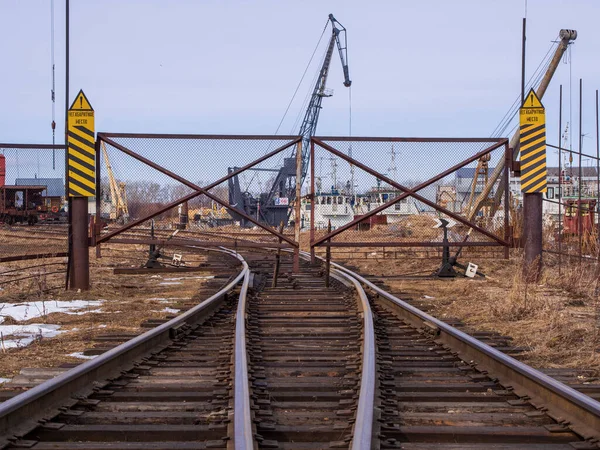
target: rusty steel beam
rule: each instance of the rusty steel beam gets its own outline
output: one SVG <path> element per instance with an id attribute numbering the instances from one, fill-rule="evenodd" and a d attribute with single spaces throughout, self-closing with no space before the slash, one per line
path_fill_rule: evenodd
<path id="1" fill-rule="evenodd" d="M 189 246 L 218 247 L 222 247 L 234 245 L 237 247 L 252 248 L 262 248 L 266 246 L 274 248 L 294 248 L 295 246 L 288 244 L 280 243 L 243 241 L 236 240 L 235 242 L 227 241 L 205 241 L 189 239 L 153 239 L 149 238 L 145 239 L 129 238 L 113 238 L 110 242 L 114 244 L 129 244 L 152 245 L 157 245 L 162 247 L 171 246 L 177 246 L 184 247 Z"/>
<path id="2" fill-rule="evenodd" d="M 39 259 L 47 258 L 66 257 L 68 256 L 68 252 L 58 252 L 54 253 L 34 254 L 28 255 L 24 255 L 5 257 L 0 257 L 0 262 L 10 262 L 26 260 Z"/>
<path id="3" fill-rule="evenodd" d="M 180 204 L 201 195 L 205 195 L 211 199 L 229 210 L 234 210 L 241 216 L 268 232 L 280 238 L 293 246 L 299 246 L 296 242 L 284 235 L 269 227 L 264 225 L 255 219 L 241 211 L 233 208 L 225 201 L 208 192 L 211 189 L 232 177 L 275 155 L 289 147 L 300 142 L 301 137 L 295 137 L 295 139 L 256 160 L 237 170 L 232 172 L 227 175 L 203 188 L 172 172 L 119 144 L 106 137 L 106 134 L 99 134 L 98 138 L 103 140 L 110 145 L 139 161 L 197 191 L 170 203 L 149 215 L 131 222 L 116 230 L 112 231 L 96 240 L 97 243 L 105 242 L 115 236 L 158 215 L 159 215 Z"/>
<path id="4" fill-rule="evenodd" d="M 489 246 L 487 247 L 498 246 L 498 244 L 494 242 L 482 242 L 480 241 L 476 242 L 470 241 L 462 242 L 449 242 L 448 244 L 442 242 L 420 241 L 413 241 L 407 242 L 397 241 L 387 242 L 375 241 L 373 242 L 326 242 L 318 246 L 325 247 L 401 247 L 442 247 L 447 244 L 449 247 L 482 247 Z"/>
<path id="5" fill-rule="evenodd" d="M 62 150 L 66 149 L 66 145 L 54 144 L 16 144 L 0 143 L 0 149 L 37 149 L 41 150 L 45 149 L 54 150 Z"/>
<path id="6" fill-rule="evenodd" d="M 407 197 L 411 196 L 425 204 L 432 207 L 459 222 L 475 230 L 496 241 L 501 245 L 508 246 L 508 242 L 501 238 L 458 215 L 417 194 L 416 192 L 441 179 L 460 168 L 476 160 L 482 156 L 506 144 L 507 139 L 491 140 L 487 141 L 497 141 L 495 144 L 477 153 L 471 157 L 455 165 L 434 177 L 414 187 L 413 190 L 403 186 L 363 164 L 348 156 L 316 138 L 313 138 L 316 143 L 326 150 L 389 184 L 404 193 L 362 216 L 338 228 L 331 233 L 315 241 L 311 246 L 316 246 L 320 245 L 328 239 L 350 228 Z"/>
<path id="7" fill-rule="evenodd" d="M 295 135 L 222 135 L 202 134 L 166 134 L 144 133 L 122 133 L 100 132 L 103 137 L 112 138 L 164 139 L 181 140 L 263 140 L 267 140 L 271 141 L 276 140 L 294 140 L 299 137 Z"/>
<path id="8" fill-rule="evenodd" d="M 490 142 L 499 143 L 505 140 L 504 138 L 430 138 L 408 137 L 379 137 L 331 136 L 314 136 L 315 141 L 358 142 L 399 142 L 422 143 L 488 143 Z"/>

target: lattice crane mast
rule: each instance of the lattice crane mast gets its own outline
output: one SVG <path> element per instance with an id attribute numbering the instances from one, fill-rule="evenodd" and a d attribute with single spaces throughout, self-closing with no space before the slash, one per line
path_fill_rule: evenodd
<path id="1" fill-rule="evenodd" d="M 284 159 L 284 165 L 277 172 L 275 180 L 268 193 L 262 193 L 259 199 L 250 198 L 247 193 L 241 193 L 238 177 L 229 180 L 229 197 L 230 203 L 250 215 L 273 226 L 277 226 L 282 221 L 287 224 L 291 211 L 290 206 L 295 202 L 296 166 L 297 146 L 293 151 L 292 156 Z M 323 98 L 332 96 L 334 92 L 326 87 L 329 69 L 335 47 L 337 47 L 342 65 L 344 77 L 344 86 L 350 87 L 351 83 L 348 66 L 346 29 L 330 13 L 329 18 L 332 29 L 331 35 L 327 49 L 311 98 L 298 134 L 302 136 L 301 157 L 302 162 L 301 179 L 301 184 L 306 176 L 309 164 L 310 142 L 311 137 L 315 135 Z M 230 168 L 231 172 L 236 168 Z"/>

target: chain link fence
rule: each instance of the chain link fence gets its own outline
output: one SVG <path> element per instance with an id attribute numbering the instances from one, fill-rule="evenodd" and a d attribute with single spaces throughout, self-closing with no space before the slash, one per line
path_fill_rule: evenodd
<path id="1" fill-rule="evenodd" d="M 543 248 L 547 263 L 560 269 L 564 266 L 580 262 L 597 263 L 600 255 L 599 234 L 598 230 L 600 205 L 600 191 L 599 187 L 600 175 L 598 168 L 600 159 L 596 156 L 573 151 L 547 144 L 547 146 L 558 150 L 558 160 L 561 164 L 548 168 L 548 190 L 543 195 L 543 210 L 544 219 Z"/>
<path id="2" fill-rule="evenodd" d="M 65 200 L 64 168 L 65 164 L 65 148 L 60 145 L 0 144 L 0 298 L 20 294 L 30 294 L 64 286 L 68 241 L 67 206 Z"/>
<path id="3" fill-rule="evenodd" d="M 280 209 L 287 214 L 290 206 L 288 201 L 284 202 L 278 190 L 269 203 L 266 198 L 272 193 L 283 168 L 292 161 L 300 138 L 293 136 L 231 136 L 121 134 L 99 133 L 96 149 L 98 154 L 97 190 L 100 194 L 96 203 L 97 224 L 95 237 L 98 243 L 134 244 L 156 239 L 166 245 L 187 244 L 236 247 L 257 247 L 270 245 L 294 246 L 294 236 L 286 218 L 282 232 L 269 214 L 280 198 Z M 284 183 L 296 182 L 285 178 Z"/>
<path id="4" fill-rule="evenodd" d="M 393 254 L 406 253 L 439 258 L 444 240 L 444 228 L 441 224 L 447 223 L 447 238 L 454 251 L 462 247 L 464 252 L 497 257 L 506 253 L 510 228 L 510 196 L 504 188 L 509 167 L 505 167 L 507 156 L 507 141 L 503 139 L 415 139 L 393 138 L 314 138 L 312 182 L 308 189 L 314 193 L 314 204 L 309 200 L 305 200 L 305 222 L 312 219 L 313 229 L 311 242 L 319 254 L 324 252 L 324 246 L 331 246 L 333 255 L 350 251 L 367 254 L 371 251 L 383 250 Z"/>

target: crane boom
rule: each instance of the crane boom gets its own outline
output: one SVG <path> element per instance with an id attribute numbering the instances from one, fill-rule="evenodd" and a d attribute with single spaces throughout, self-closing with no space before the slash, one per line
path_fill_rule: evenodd
<path id="1" fill-rule="evenodd" d="M 248 194 L 240 191 L 239 181 L 236 176 L 229 180 L 229 199 L 231 204 L 262 221 L 274 226 L 278 225 L 282 221 L 287 224 L 291 211 L 289 207 L 296 199 L 296 146 L 290 158 L 285 158 L 283 166 L 278 170 L 274 181 L 268 193 L 262 193 L 259 199 L 250 198 Z M 332 91 L 326 88 L 330 65 L 334 50 L 337 45 L 344 75 L 344 86 L 350 87 L 351 83 L 348 66 L 346 29 L 335 19 L 333 15 L 329 13 L 329 21 L 332 27 L 332 32 L 323 62 L 298 134 L 302 136 L 301 155 L 301 185 L 307 174 L 310 150 L 310 138 L 315 135 L 323 98 L 332 96 Z M 287 200 L 276 205 L 277 198 L 284 198 Z M 236 168 L 229 168 L 230 172 Z"/>
<path id="2" fill-rule="evenodd" d="M 537 96 L 541 99 L 546 91 L 559 64 L 561 59 L 568 47 L 577 37 L 577 30 L 563 29 L 560 32 L 560 41 L 546 72 L 536 91 Z M 500 159 L 493 172 L 489 177 L 488 181 L 474 203 L 473 207 L 468 210 L 466 215 L 468 220 L 472 220 L 476 215 L 487 200 L 492 189 L 502 174 L 504 167 L 504 159 Z M 509 148 L 513 149 L 513 160 L 519 155 L 519 145 L 518 147 L 520 132 L 518 128 L 509 142 Z M 494 199 L 494 205 L 499 205 L 505 187 L 502 180 L 495 194 Z"/>
<path id="3" fill-rule="evenodd" d="M 102 140 L 103 157 L 106 164 L 112 203 L 115 209 L 114 217 L 111 217 L 111 219 L 126 221 L 129 217 L 125 185 L 124 181 L 117 184 L 108 156 L 108 153 L 104 142 Z"/>

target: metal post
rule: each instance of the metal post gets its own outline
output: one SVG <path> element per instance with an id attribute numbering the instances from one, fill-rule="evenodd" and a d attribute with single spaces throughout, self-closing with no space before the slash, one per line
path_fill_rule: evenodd
<path id="1" fill-rule="evenodd" d="M 314 143 L 311 139 L 310 157 L 311 185 L 310 197 L 311 205 L 310 230 L 310 242 L 311 264 L 315 264 L 315 250 L 313 245 L 314 241 L 315 225 L 315 220 L 314 216 L 315 212 L 315 203 L 316 199 L 315 194 L 315 176 L 315 167 L 314 163 L 315 159 Z"/>
<path id="2" fill-rule="evenodd" d="M 504 234 L 504 238 L 506 242 L 510 242 L 510 223 L 509 219 L 510 207 L 510 198 L 509 183 L 510 169 L 512 165 L 512 149 L 509 148 L 508 143 L 506 143 L 505 148 L 505 158 L 504 181 L 504 186 L 506 187 L 504 191 L 504 227 L 505 231 Z M 510 250 L 509 246 L 505 246 L 504 253 L 504 258 L 508 260 L 510 256 Z"/>
<path id="3" fill-rule="evenodd" d="M 526 18 L 523 18 L 522 31 L 522 62 L 521 85 L 521 106 L 524 102 L 525 90 L 525 73 L 526 67 L 525 63 L 526 59 Z M 508 189 L 508 186 L 505 186 L 505 189 Z"/>
<path id="4" fill-rule="evenodd" d="M 327 244 L 326 250 L 326 254 L 325 275 L 325 286 L 328 288 L 330 285 L 330 274 L 331 252 L 331 247 Z M 327 231 L 329 235 L 331 232 L 331 220 L 328 221 L 328 226 Z M 330 243 L 332 239 L 328 239 L 327 242 Z"/>
<path id="5" fill-rule="evenodd" d="M 579 163 L 579 169 L 578 192 L 578 204 L 577 213 L 578 223 L 579 245 L 579 263 L 581 264 L 582 260 L 583 242 L 583 234 L 582 211 L 582 164 L 582 137 L 583 139 L 582 130 L 582 79 L 580 79 L 579 94 Z"/>
<path id="6" fill-rule="evenodd" d="M 297 143 L 296 156 L 296 188 L 295 211 L 295 239 L 297 246 L 294 251 L 293 272 L 297 274 L 300 270 L 300 231 L 301 199 L 301 190 L 302 168 L 302 143 L 301 141 Z"/>
<path id="7" fill-rule="evenodd" d="M 277 287 L 278 273 L 279 275 L 280 266 L 281 248 L 280 246 L 277 250 L 276 257 L 272 286 L 273 288 Z M 279 227 L 279 234 L 283 233 L 284 225 L 284 221 L 281 221 Z M 282 243 L 282 239 L 280 237 L 278 240 L 280 245 Z"/>
<path id="8" fill-rule="evenodd" d="M 562 227 L 562 145 L 561 141 L 562 123 L 562 113 L 563 91 L 563 86 L 560 84 L 559 101 L 559 116 L 558 139 L 558 153 L 559 157 L 558 168 L 558 173 L 559 177 L 558 184 L 558 253 L 559 265 L 558 269 L 560 278 L 561 275 L 562 267 L 562 236 L 563 232 Z"/>
<path id="9" fill-rule="evenodd" d="M 598 90 L 596 90 L 596 129 L 597 163 L 597 194 L 596 217 L 596 221 L 598 225 L 596 228 L 597 238 L 597 244 L 598 258 L 600 261 L 600 194 L 600 133 L 599 110 L 599 101 Z"/>
<path id="10" fill-rule="evenodd" d="M 69 180 L 68 167 L 68 121 L 69 99 L 69 7 L 70 0 L 65 0 L 65 79 L 65 121 L 64 125 L 65 161 L 65 193 L 68 210 L 68 254 L 66 278 L 66 288 L 69 288 L 70 280 L 72 273 L 73 266 L 72 255 L 73 240 L 72 235 L 72 205 L 71 198 L 68 191 Z"/>
<path id="11" fill-rule="evenodd" d="M 524 228 L 525 254 L 524 275 L 528 281 L 538 281 L 540 277 L 542 268 L 542 228 L 543 224 L 542 215 L 542 206 L 543 198 L 541 193 L 529 193 L 524 195 Z"/>
<path id="12" fill-rule="evenodd" d="M 73 290 L 89 290 L 89 253 L 88 230 L 88 197 L 72 197 L 72 238 L 73 243 L 72 252 L 72 276 L 70 288 Z"/>
<path id="13" fill-rule="evenodd" d="M 96 258 L 101 258 L 101 244 L 97 244 L 96 241 L 97 236 L 100 236 L 101 228 L 102 227 L 100 218 L 101 214 L 101 202 L 102 198 L 101 183 L 101 179 L 100 148 L 101 144 L 100 139 L 97 139 L 95 143 L 96 165 L 96 169 L 95 173 L 96 179 L 96 209 L 95 226 L 91 233 L 93 233 L 92 238 L 93 245 L 95 246 Z"/>

